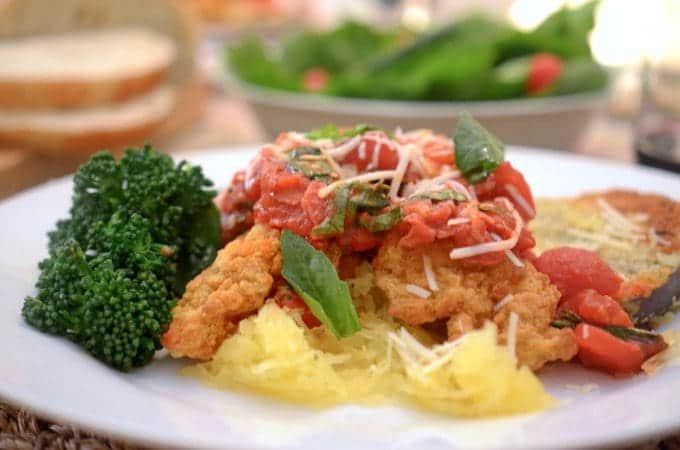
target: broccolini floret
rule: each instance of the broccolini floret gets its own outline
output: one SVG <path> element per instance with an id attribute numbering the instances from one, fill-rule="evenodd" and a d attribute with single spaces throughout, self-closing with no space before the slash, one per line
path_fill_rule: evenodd
<path id="1" fill-rule="evenodd" d="M 171 319 L 171 309 L 187 281 L 212 262 L 220 245 L 219 230 L 219 215 L 212 201 L 215 192 L 210 190 L 211 182 L 204 177 L 200 168 L 182 162 L 176 165 L 170 157 L 155 152 L 148 146 L 139 150 L 129 149 L 118 163 L 110 153 L 98 153 L 75 174 L 70 218 L 57 222 L 57 228 L 49 234 L 49 256 L 39 264 L 41 274 L 37 284 L 38 294 L 25 300 L 22 312 L 26 321 L 40 330 L 66 337 L 82 346 L 97 358 L 118 369 L 125 371 L 148 363 L 160 346 L 160 337 Z"/>

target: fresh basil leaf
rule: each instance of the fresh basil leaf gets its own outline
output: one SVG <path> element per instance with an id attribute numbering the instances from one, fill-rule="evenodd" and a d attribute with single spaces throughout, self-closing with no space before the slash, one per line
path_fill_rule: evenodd
<path id="1" fill-rule="evenodd" d="M 611 326 L 604 326 L 601 328 L 618 338 L 627 341 L 647 342 L 656 340 L 662 338 L 659 334 L 651 331 L 633 327 Z M 574 328 L 580 323 L 585 321 L 576 313 L 569 311 L 561 311 L 555 320 L 550 325 L 556 328 Z"/>
<path id="2" fill-rule="evenodd" d="M 349 292 L 348 284 L 340 279 L 332 263 L 324 253 L 317 250 L 303 238 L 285 229 L 281 236 L 282 268 L 282 275 L 295 291 L 309 307 L 312 312 L 338 339 L 349 336 L 360 330 L 361 326 Z"/>
<path id="3" fill-rule="evenodd" d="M 312 231 L 312 235 L 317 236 L 327 236 L 341 234 L 344 230 L 344 226 L 347 213 L 349 194 L 352 186 L 346 185 L 334 191 L 334 211 L 332 215 L 325 218 L 323 222 L 317 226 Z"/>
<path id="4" fill-rule="evenodd" d="M 305 160 L 302 156 L 306 155 L 321 156 L 321 150 L 314 147 L 300 147 L 292 150 L 288 155 L 289 159 L 287 164 L 292 171 L 301 173 L 306 177 L 312 180 L 326 182 L 330 181 L 330 177 L 333 171 L 330 165 L 325 159 L 313 160 Z"/>
<path id="5" fill-rule="evenodd" d="M 577 314 L 570 311 L 561 311 L 555 320 L 551 322 L 551 326 L 559 329 L 566 328 L 575 328 L 577 324 L 584 320 Z"/>
<path id="6" fill-rule="evenodd" d="M 501 141 L 487 130 L 468 113 L 464 111 L 459 117 L 454 136 L 456 164 L 458 168 L 469 182 L 478 183 L 482 181 L 504 161 L 504 147 Z"/>
<path id="7" fill-rule="evenodd" d="M 427 199 L 435 201 L 439 201 L 452 200 L 460 202 L 468 201 L 468 198 L 463 194 L 459 192 L 452 190 L 442 190 L 440 191 L 435 191 L 427 192 L 414 196 L 413 199 Z"/>
<path id="8" fill-rule="evenodd" d="M 653 341 L 661 338 L 660 335 L 651 331 L 632 327 L 609 326 L 605 326 L 604 329 L 616 337 L 622 340 L 644 342 Z"/>
<path id="9" fill-rule="evenodd" d="M 359 218 L 359 224 L 373 233 L 387 230 L 395 226 L 402 218 L 402 211 L 400 207 L 397 207 L 385 213 L 374 216 L 364 216 Z"/>
<path id="10" fill-rule="evenodd" d="M 354 183 L 352 186 L 358 193 L 350 198 L 350 203 L 354 211 L 361 210 L 371 212 L 375 212 L 389 205 L 389 201 L 387 197 L 390 188 L 384 184 L 380 184 L 376 186 L 360 183 Z"/>
<path id="11" fill-rule="evenodd" d="M 328 124 L 322 128 L 316 129 L 306 133 L 306 137 L 313 140 L 322 139 L 328 139 L 335 141 L 344 138 L 350 138 L 372 130 L 377 130 L 378 128 L 372 125 L 362 124 L 357 125 L 353 128 L 341 131 L 333 124 Z"/>

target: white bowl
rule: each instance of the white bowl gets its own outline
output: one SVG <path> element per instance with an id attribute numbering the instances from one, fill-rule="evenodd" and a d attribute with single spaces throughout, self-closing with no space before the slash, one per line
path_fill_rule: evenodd
<path id="1" fill-rule="evenodd" d="M 426 128 L 450 135 L 453 131 L 456 119 L 462 111 L 467 111 L 508 144 L 544 147 L 566 150 L 573 149 L 583 131 L 595 112 L 605 106 L 606 91 L 552 97 L 490 101 L 460 102 L 398 101 L 348 98 L 282 91 L 253 85 L 236 80 L 234 76 L 227 76 L 226 87 L 246 99 L 252 106 L 263 128 L 270 137 L 275 137 L 279 132 L 289 130 L 307 130 L 333 123 L 340 126 L 350 126 L 360 123 L 366 123 L 390 130 L 400 126 L 404 129 Z"/>

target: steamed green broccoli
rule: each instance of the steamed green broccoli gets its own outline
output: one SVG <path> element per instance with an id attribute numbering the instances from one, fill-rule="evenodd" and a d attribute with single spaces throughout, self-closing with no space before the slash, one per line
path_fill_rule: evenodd
<path id="1" fill-rule="evenodd" d="M 70 217 L 57 223 L 56 229 L 49 233 L 49 256 L 39 264 L 41 274 L 37 284 L 38 294 L 25 300 L 22 313 L 28 323 L 43 331 L 67 337 L 82 346 L 96 357 L 119 370 L 126 370 L 146 364 L 160 346 L 160 337 L 171 319 L 171 309 L 187 281 L 212 262 L 220 245 L 219 228 L 219 215 L 212 201 L 215 192 L 210 190 L 211 182 L 205 178 L 199 168 L 182 163 L 175 165 L 170 157 L 156 153 L 148 146 L 140 150 L 128 150 L 119 163 L 108 153 L 97 154 L 75 174 Z"/>

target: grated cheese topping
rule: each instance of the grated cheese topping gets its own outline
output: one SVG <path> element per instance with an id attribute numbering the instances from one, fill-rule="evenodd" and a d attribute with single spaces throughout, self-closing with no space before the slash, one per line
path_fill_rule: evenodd
<path id="1" fill-rule="evenodd" d="M 355 182 L 367 182 L 394 178 L 396 171 L 394 170 L 386 170 L 382 171 L 378 171 L 370 172 L 336 181 L 322 188 L 318 191 L 318 195 L 321 199 L 327 196 L 337 188 L 343 185 Z"/>
<path id="2" fill-rule="evenodd" d="M 537 214 L 534 209 L 526 199 L 522 196 L 517 187 L 511 184 L 506 184 L 505 188 L 517 205 L 525 211 L 529 217 L 533 217 Z"/>
<path id="3" fill-rule="evenodd" d="M 352 151 L 359 145 L 362 140 L 362 135 L 357 135 L 334 148 L 328 149 L 328 153 L 335 158 L 341 159 Z"/>
<path id="4" fill-rule="evenodd" d="M 511 207 L 511 212 L 515 220 L 515 227 L 510 238 L 492 242 L 487 242 L 467 247 L 455 248 L 448 254 L 451 259 L 459 259 L 497 251 L 503 251 L 512 249 L 517 244 L 523 225 L 523 221 L 515 209 Z"/>
<path id="5" fill-rule="evenodd" d="M 495 313 L 499 311 L 510 302 L 511 302 L 513 298 L 513 294 L 509 294 L 504 297 L 497 303 L 495 304 L 493 308 L 493 312 Z"/>
<path id="6" fill-rule="evenodd" d="M 509 259 L 512 264 L 520 268 L 525 266 L 523 262 L 510 250 L 504 250 L 505 255 Z M 490 233 L 491 237 L 496 241 L 501 241 L 501 238 L 495 233 Z"/>
<path id="7" fill-rule="evenodd" d="M 508 329 L 507 344 L 508 350 L 512 356 L 516 358 L 517 327 L 518 329 L 519 317 L 515 312 L 511 312 L 509 316 Z"/>
<path id="8" fill-rule="evenodd" d="M 417 285 L 411 284 L 406 284 L 405 288 L 407 292 L 408 292 L 421 298 L 424 299 L 428 298 L 431 294 L 431 291 L 428 290 L 421 287 Z"/>
<path id="9" fill-rule="evenodd" d="M 432 267 L 432 263 L 431 259 L 429 255 L 423 254 L 422 257 L 423 261 L 423 265 L 424 271 L 430 290 L 435 292 L 439 290 L 438 284 L 436 279 L 436 275 Z"/>
<path id="10" fill-rule="evenodd" d="M 446 222 L 448 226 L 452 226 L 471 222 L 470 218 L 464 217 L 460 217 L 456 218 L 450 219 Z"/>
<path id="11" fill-rule="evenodd" d="M 409 163 L 411 154 L 413 147 L 412 143 L 405 146 L 398 146 L 397 151 L 400 159 L 395 170 L 395 174 L 391 184 L 389 195 L 392 199 L 396 199 L 398 197 L 398 193 Z"/>

